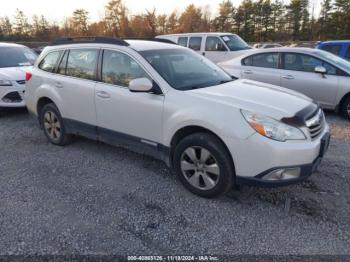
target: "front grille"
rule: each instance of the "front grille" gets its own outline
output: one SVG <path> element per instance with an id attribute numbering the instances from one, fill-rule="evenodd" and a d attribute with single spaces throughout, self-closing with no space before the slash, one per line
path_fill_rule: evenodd
<path id="1" fill-rule="evenodd" d="M 9 93 L 5 96 L 2 98 L 3 102 L 8 103 L 14 103 L 21 102 L 22 100 L 22 99 L 18 92 L 12 92 L 10 93 Z"/>
<path id="2" fill-rule="evenodd" d="M 322 109 L 318 109 L 314 115 L 312 116 L 307 120 L 306 121 L 306 125 L 309 131 L 311 139 L 316 139 L 323 131 L 325 127 L 325 118 Z"/>
<path id="3" fill-rule="evenodd" d="M 26 81 L 24 80 L 19 80 L 15 82 L 19 83 L 17 84 L 24 85 Z"/>

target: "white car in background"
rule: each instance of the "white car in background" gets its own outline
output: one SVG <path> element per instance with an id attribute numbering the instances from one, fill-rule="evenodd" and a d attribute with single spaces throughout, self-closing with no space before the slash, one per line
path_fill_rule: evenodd
<path id="1" fill-rule="evenodd" d="M 284 87 L 305 94 L 317 102 L 324 108 L 338 111 L 345 117 L 350 118 L 350 62 L 328 52 L 322 50 L 307 48 L 276 48 L 274 49 L 258 49 L 252 50 L 236 58 L 219 64 L 224 70 L 234 77 L 253 80 Z"/>
<path id="2" fill-rule="evenodd" d="M 226 192 L 236 184 L 288 185 L 305 179 L 313 173 L 327 150 L 329 142 L 329 129 L 322 111 L 312 100 L 298 93 L 274 86 L 249 80 L 234 80 L 218 66 L 189 49 L 177 45 L 146 41 L 101 38 L 83 39 L 68 38 L 59 40 L 52 46 L 45 48 L 28 77 L 27 88 L 25 96 L 29 111 L 36 116 L 48 140 L 55 145 L 66 145 L 71 139 L 72 135 L 79 135 L 129 149 L 161 159 L 174 170 L 185 187 L 195 194 L 206 197 L 213 197 Z"/>
<path id="3" fill-rule="evenodd" d="M 0 43 L 0 109 L 8 108 L 25 107 L 25 103 L 23 99 L 23 95 L 25 91 L 25 77 L 26 71 L 30 70 L 35 61 L 37 56 L 32 50 L 27 47 L 21 45 L 6 43 Z"/>
<path id="4" fill-rule="evenodd" d="M 164 39 L 169 40 L 179 45 L 189 48 L 206 57 L 210 60 L 216 63 L 228 60 L 240 55 L 251 48 L 244 40 L 237 35 L 230 33 L 211 32 L 209 33 L 186 33 L 180 34 L 160 35 L 155 38 L 158 39 Z"/>

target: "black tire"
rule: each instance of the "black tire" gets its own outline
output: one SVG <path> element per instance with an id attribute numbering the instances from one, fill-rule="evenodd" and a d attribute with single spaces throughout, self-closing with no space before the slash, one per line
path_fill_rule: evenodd
<path id="1" fill-rule="evenodd" d="M 343 102 L 341 106 L 341 115 L 347 119 L 350 120 L 350 96 L 348 96 Z"/>
<path id="2" fill-rule="evenodd" d="M 62 146 L 70 144 L 72 141 L 72 136 L 71 134 L 67 134 L 66 131 L 63 120 L 59 111 L 57 107 L 52 103 L 48 104 L 47 104 L 41 109 L 40 114 L 40 123 L 43 129 L 45 135 L 50 142 L 55 145 Z M 47 122 L 45 119 L 46 114 L 51 114 L 52 116 L 54 115 L 57 120 L 55 123 L 58 123 L 60 127 L 59 129 L 59 135 L 57 135 L 55 139 L 50 133 L 50 132 L 46 127 L 45 123 Z"/>
<path id="3" fill-rule="evenodd" d="M 233 187 L 235 180 L 235 173 L 233 164 L 230 156 L 226 148 L 218 138 L 209 133 L 197 133 L 187 136 L 179 142 L 174 151 L 173 164 L 174 169 L 179 179 L 187 189 L 193 193 L 202 197 L 209 198 L 216 197 L 229 191 Z M 203 175 L 206 174 L 206 175 L 210 174 L 210 177 L 213 178 L 212 174 L 208 173 L 205 168 L 199 171 L 200 175 L 197 174 L 198 169 L 187 171 L 183 171 L 181 162 L 187 157 L 185 151 L 194 149 L 198 158 L 200 158 L 201 150 L 204 149 L 211 154 L 208 161 L 214 161 L 219 168 L 219 176 L 214 176 L 216 183 L 214 187 L 209 189 L 194 187 L 189 181 L 189 175 L 191 178 L 195 173 L 199 178 L 199 182 L 202 180 L 204 187 L 205 183 Z M 198 162 L 195 167 L 198 168 Z M 206 161 L 203 166 L 207 165 Z M 189 160 L 191 163 L 195 161 Z M 193 175 L 191 176 L 191 171 Z"/>

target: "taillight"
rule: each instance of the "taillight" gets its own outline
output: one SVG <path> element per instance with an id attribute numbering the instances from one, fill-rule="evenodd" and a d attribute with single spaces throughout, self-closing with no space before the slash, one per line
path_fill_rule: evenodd
<path id="1" fill-rule="evenodd" d="M 30 72 L 26 72 L 25 79 L 27 81 L 29 81 L 32 77 L 32 73 Z"/>

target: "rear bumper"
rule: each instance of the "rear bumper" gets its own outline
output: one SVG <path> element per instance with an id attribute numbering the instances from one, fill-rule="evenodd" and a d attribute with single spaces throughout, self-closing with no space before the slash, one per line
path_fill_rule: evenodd
<path id="1" fill-rule="evenodd" d="M 285 186 L 300 182 L 306 179 L 312 175 L 316 171 L 328 149 L 329 144 L 330 140 L 330 133 L 325 133 L 321 140 L 321 143 L 319 155 L 317 157 L 312 163 L 300 165 L 292 166 L 275 167 L 261 173 L 254 177 L 244 177 L 236 176 L 236 183 L 239 185 L 253 185 L 267 187 L 274 187 Z M 265 179 L 265 176 L 280 170 L 299 170 L 299 175 L 295 178 L 272 180 Z"/>

